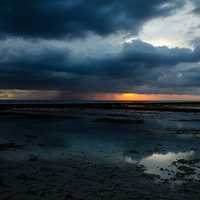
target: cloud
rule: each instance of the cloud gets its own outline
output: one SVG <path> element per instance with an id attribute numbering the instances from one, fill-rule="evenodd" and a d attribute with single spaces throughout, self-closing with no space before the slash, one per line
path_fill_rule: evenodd
<path id="1" fill-rule="evenodd" d="M 200 2 L 197 0 L 192 0 L 193 4 L 194 2 L 195 8 L 193 10 L 194 13 L 199 14 L 200 14 Z"/>
<path id="2" fill-rule="evenodd" d="M 162 93 L 200 93 L 198 89 L 200 84 L 198 77 L 200 66 L 200 48 L 197 47 L 193 50 L 186 48 L 179 48 L 157 47 L 139 40 L 134 40 L 133 43 L 125 43 L 119 52 L 108 55 L 103 55 L 99 56 L 95 55 L 89 56 L 84 54 L 80 59 L 80 55 L 73 51 L 70 46 L 64 45 L 67 41 L 43 40 L 31 40 L 16 38 L 3 40 L 0 43 L 2 47 L 0 51 L 0 89 L 49 90 L 63 90 L 72 93 L 111 92 L 131 92 Z"/>
<path id="3" fill-rule="evenodd" d="M 91 32 L 101 35 L 106 35 L 115 33 L 121 31 L 129 31 L 136 34 L 144 22 L 145 22 L 154 17 L 170 15 L 183 5 L 185 1 L 179 0 L 153 0 L 149 1 L 143 0 L 127 0 L 123 1 L 119 0 L 73 0 L 56 0 L 58 1 L 46 0 L 1 0 L 0 5 L 0 36 L 3 37 L 13 36 L 33 38 L 42 38 L 81 37 Z"/>
<path id="4" fill-rule="evenodd" d="M 0 98 L 1 100 L 14 99 L 14 100 L 18 99 L 22 100 L 20 99 L 42 100 L 46 99 L 46 100 L 50 99 L 54 99 L 58 97 L 60 94 L 60 92 L 58 91 L 51 90 L 46 91 L 42 90 L 14 90 L 10 89 L 12 90 L 0 90 Z"/>
<path id="5" fill-rule="evenodd" d="M 191 0 L 187 0 L 185 4 L 182 8 L 177 10 L 178 11 L 174 13 L 169 16 L 163 16 L 156 18 L 150 20 L 145 23 L 139 33 L 139 38 L 154 45 L 159 46 L 163 46 L 165 45 L 169 47 L 186 47 L 193 48 L 196 44 L 197 40 L 199 40 L 200 30 L 200 15 L 199 15 L 193 10 L 197 10 L 197 5 Z"/>

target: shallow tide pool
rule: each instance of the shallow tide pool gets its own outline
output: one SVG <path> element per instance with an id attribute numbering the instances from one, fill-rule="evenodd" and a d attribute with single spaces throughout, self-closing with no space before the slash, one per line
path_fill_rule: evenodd
<path id="1" fill-rule="evenodd" d="M 88 159 L 94 159 L 98 162 L 108 162 L 117 165 L 137 165 L 143 167 L 145 173 L 153 174 L 164 180 L 172 180 L 176 178 L 178 180 L 193 178 L 199 179 L 199 175 L 200 141 L 199 137 L 200 133 L 199 114 L 188 113 L 137 111 L 122 111 L 90 110 L 86 110 L 81 112 L 77 111 L 76 117 L 68 118 L 49 119 L 44 117 L 39 119 L 35 118 L 13 117 L 2 118 L 0 122 L 0 144 L 11 143 L 22 145 L 21 148 L 13 149 L 9 149 L 5 151 L 0 151 L 0 158 L 4 160 L 26 160 L 32 157 L 43 160 L 64 160 L 73 155 L 79 155 Z"/>

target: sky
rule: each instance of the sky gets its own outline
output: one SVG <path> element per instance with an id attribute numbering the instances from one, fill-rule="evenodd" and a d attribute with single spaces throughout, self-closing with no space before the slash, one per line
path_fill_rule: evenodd
<path id="1" fill-rule="evenodd" d="M 0 0 L 0 99 L 78 99 L 133 100 L 200 100 L 200 0 L 194 0 L 98 0 Z"/>

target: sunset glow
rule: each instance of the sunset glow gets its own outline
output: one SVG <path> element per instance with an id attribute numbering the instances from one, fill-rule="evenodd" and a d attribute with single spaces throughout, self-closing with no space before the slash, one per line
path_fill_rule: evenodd
<path id="1" fill-rule="evenodd" d="M 33 99 L 38 100 L 45 100 L 43 99 L 53 100 L 60 99 L 60 98 L 62 94 L 62 99 L 67 100 L 73 100 L 77 99 L 84 100 L 108 100 L 129 101 L 146 101 L 167 100 L 174 100 L 195 101 L 200 101 L 200 95 L 180 94 L 158 94 L 136 93 L 90 93 L 86 94 L 82 93 L 68 93 L 67 91 L 49 90 L 0 90 L 0 99 L 4 100 L 8 99 L 9 100 L 21 100 L 19 99 L 29 100 Z"/>
<path id="2" fill-rule="evenodd" d="M 198 101 L 200 100 L 200 96 L 198 95 L 193 95 L 185 94 L 181 95 L 175 94 L 148 94 L 130 93 L 117 93 L 109 94 L 103 93 L 105 94 L 96 94 L 93 99 L 100 100 L 117 100 L 122 101 L 126 100 L 141 101 L 146 101 L 163 100 L 181 100 L 190 101 L 188 100 L 194 101 Z"/>

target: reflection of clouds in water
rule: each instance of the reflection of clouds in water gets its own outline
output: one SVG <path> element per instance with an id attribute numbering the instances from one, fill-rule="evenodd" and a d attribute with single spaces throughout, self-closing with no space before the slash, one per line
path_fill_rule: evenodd
<path id="1" fill-rule="evenodd" d="M 145 158 L 140 161 L 142 162 L 156 162 L 154 163 L 163 162 L 167 162 L 169 164 L 176 160 L 181 159 L 188 159 L 192 157 L 194 155 L 194 151 L 190 151 L 188 152 L 184 152 L 174 153 L 170 152 L 166 154 L 159 154 L 155 153 L 152 155 Z"/>
<path id="2" fill-rule="evenodd" d="M 148 156 L 138 161 L 133 159 L 132 157 L 128 156 L 125 157 L 125 162 L 132 164 L 136 164 L 143 165 L 145 168 L 145 172 L 151 174 L 160 175 L 162 179 L 163 178 L 168 178 L 172 176 L 171 172 L 174 171 L 174 172 L 177 171 L 176 167 L 173 165 L 171 164 L 175 161 L 182 159 L 189 160 L 193 158 L 195 153 L 193 152 L 195 151 L 191 151 L 187 152 L 182 152 L 176 153 L 170 152 L 166 154 L 161 154 L 155 153 L 150 156 Z"/>

